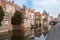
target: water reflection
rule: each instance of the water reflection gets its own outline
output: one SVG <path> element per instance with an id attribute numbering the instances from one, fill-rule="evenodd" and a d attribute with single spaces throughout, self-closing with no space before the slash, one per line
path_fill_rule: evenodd
<path id="1" fill-rule="evenodd" d="M 5 33 L 0 33 L 0 40 L 11 40 L 11 38 L 12 32 L 3 32 Z"/>
<path id="2" fill-rule="evenodd" d="M 9 32 L 0 33 L 0 40 L 11 40 L 12 34 L 13 36 L 13 31 L 9 31 Z M 41 40 L 41 38 L 43 39 L 47 39 L 45 37 L 41 35 L 38 39 Z M 16 34 L 14 33 L 15 34 L 14 37 L 15 39 L 16 37 L 15 36 L 18 35 L 16 31 Z M 22 38 L 20 36 L 16 36 L 19 38 L 19 37 Z M 41 36 L 42 36 L 43 37 L 41 37 Z M 35 38 L 35 40 L 36 40 L 36 39 Z"/>
<path id="3" fill-rule="evenodd" d="M 18 31 L 14 30 L 16 31 L 12 31 L 1 33 L 0 34 L 0 40 L 20 40 L 21 38 L 21 40 L 25 38 L 22 36 L 20 36 L 24 33 L 20 31 Z"/>

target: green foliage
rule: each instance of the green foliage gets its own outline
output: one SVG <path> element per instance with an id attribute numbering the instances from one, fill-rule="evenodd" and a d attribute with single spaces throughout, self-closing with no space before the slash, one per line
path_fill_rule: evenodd
<path id="1" fill-rule="evenodd" d="M 16 11 L 14 14 L 14 15 L 11 20 L 11 24 L 14 25 L 20 25 L 22 22 L 22 12 L 20 11 Z"/>
<path id="2" fill-rule="evenodd" d="M 2 7 L 0 5 L 0 27 L 1 25 L 1 21 L 3 20 L 4 16 L 4 12 Z"/>
<path id="3" fill-rule="evenodd" d="M 21 26 L 19 26 L 22 22 L 22 12 L 20 11 L 16 11 L 14 14 L 14 15 L 11 20 L 11 24 L 16 26 L 17 27 L 16 25 L 18 25 L 19 28 Z M 24 38 L 25 38 L 23 34 L 24 32 L 19 30 L 19 29 L 15 30 L 14 30 L 12 34 L 11 40 L 24 40 Z M 13 28 L 14 28 L 14 27 L 13 26 Z"/>

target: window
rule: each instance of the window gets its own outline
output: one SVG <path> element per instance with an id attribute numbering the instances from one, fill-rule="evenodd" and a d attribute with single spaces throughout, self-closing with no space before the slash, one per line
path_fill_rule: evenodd
<path id="1" fill-rule="evenodd" d="M 13 16 L 12 12 L 13 14 L 15 11 L 15 6 L 14 6 L 7 4 L 6 5 L 6 12 L 11 13 L 11 16 Z"/>
<path id="2" fill-rule="evenodd" d="M 4 21 L 4 26 L 7 27 L 8 25 L 8 21 Z"/>

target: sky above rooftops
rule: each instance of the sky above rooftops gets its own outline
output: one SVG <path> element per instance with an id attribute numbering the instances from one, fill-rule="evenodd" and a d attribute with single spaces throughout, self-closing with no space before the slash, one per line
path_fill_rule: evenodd
<path id="1" fill-rule="evenodd" d="M 47 11 L 51 16 L 57 17 L 60 12 L 60 0 L 14 0 L 16 4 L 17 4 L 22 7 L 24 5 L 25 5 L 29 8 L 32 8 L 36 10 L 36 11 L 43 12 L 43 10 Z"/>

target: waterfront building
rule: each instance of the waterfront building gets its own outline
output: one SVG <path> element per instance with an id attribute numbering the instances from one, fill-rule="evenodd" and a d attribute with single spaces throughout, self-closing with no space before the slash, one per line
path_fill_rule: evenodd
<path id="1" fill-rule="evenodd" d="M 2 22 L 2 26 L 0 27 L 1 31 L 0 32 L 4 32 L 10 30 L 12 30 L 13 29 L 11 23 L 11 17 L 15 14 L 13 13 L 17 10 L 20 10 L 20 7 L 16 4 L 13 2 L 13 0 L 12 1 L 8 0 L 0 0 L 0 6 L 2 6 L 4 11 L 5 16 L 4 17 L 3 21 Z"/>

